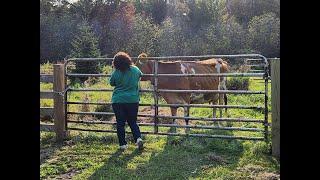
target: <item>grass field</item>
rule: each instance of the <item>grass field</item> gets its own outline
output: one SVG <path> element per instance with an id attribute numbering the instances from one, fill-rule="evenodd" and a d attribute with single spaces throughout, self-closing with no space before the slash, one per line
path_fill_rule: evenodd
<path id="1" fill-rule="evenodd" d="M 269 155 L 269 145 L 262 141 L 252 141 L 230 140 L 214 139 L 190 137 L 174 137 L 147 135 L 143 136 L 146 149 L 142 152 L 138 152 L 132 141 L 131 134 L 126 135 L 129 143 L 129 149 L 121 153 L 118 149 L 117 138 L 115 134 L 107 133 L 83 132 L 71 131 L 68 140 L 60 144 L 54 141 L 54 133 L 50 132 L 40 132 L 40 164 L 41 179 L 55 179 L 59 178 L 66 179 L 70 178 L 75 179 L 279 179 L 280 169 L 280 165 L 278 161 Z M 259 105 L 263 106 L 264 99 L 263 95 L 229 95 L 228 104 L 240 105 Z M 106 102 L 110 99 L 111 93 L 90 92 L 86 93 L 80 92 L 70 94 L 69 101 L 83 101 L 86 95 L 92 103 L 101 101 Z M 261 132 L 211 130 L 200 130 L 192 129 L 191 133 L 215 134 L 247 136 L 257 136 L 264 137 Z M 233 117 L 239 117 L 263 119 L 262 111 L 254 110 L 228 109 L 228 116 Z M 191 108 L 190 116 L 199 117 L 212 117 L 212 109 L 204 108 Z M 111 126 L 101 125 L 78 125 L 70 124 L 70 126 L 74 126 L 90 129 L 115 129 Z M 227 126 L 258 128 L 263 128 L 262 124 L 244 123 L 232 123 Z M 250 90 L 264 90 L 263 84 L 250 79 Z M 107 88 L 106 79 L 102 79 L 96 83 L 88 86 L 91 88 Z M 143 94 L 141 97 L 141 103 L 153 103 L 153 98 L 151 94 Z M 85 108 L 80 105 L 70 105 L 69 111 L 81 111 Z M 40 100 L 41 106 L 53 106 L 52 100 Z M 52 84 L 41 83 L 39 87 L 43 90 L 47 90 L 52 88 Z M 152 127 L 141 127 L 142 131 L 153 131 Z M 161 112 L 169 115 L 169 108 L 162 108 Z M 150 87 L 149 83 L 144 82 L 140 85 L 144 88 Z M 88 111 L 95 111 L 98 106 L 90 106 Z M 172 130 L 167 128 L 160 128 L 160 131 L 165 132 Z M 69 118 L 78 119 L 83 117 L 72 116 Z M 194 124 L 210 124 L 202 122 L 195 122 Z M 144 111 L 146 109 L 142 107 L 138 110 Z M 184 129 L 176 130 L 183 133 Z M 178 115 L 183 115 L 181 109 Z M 269 112 L 269 123 L 271 121 L 271 117 Z M 271 89 L 269 85 L 269 98 Z M 268 102 L 269 111 L 271 107 Z"/>

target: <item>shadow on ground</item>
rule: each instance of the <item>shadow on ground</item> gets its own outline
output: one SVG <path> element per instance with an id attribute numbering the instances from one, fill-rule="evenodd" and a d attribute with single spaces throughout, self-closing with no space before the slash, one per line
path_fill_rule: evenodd
<path id="1" fill-rule="evenodd" d="M 205 169 L 220 166 L 225 166 L 229 168 L 235 167 L 243 151 L 243 147 L 240 141 L 234 140 L 208 139 L 195 137 L 175 137 L 169 136 L 167 137 L 162 137 L 165 141 L 161 146 L 160 150 L 154 147 L 153 142 L 149 142 L 148 140 L 156 137 L 150 137 L 146 138 L 145 149 L 141 152 L 134 150 L 132 152 L 128 150 L 124 153 L 117 151 L 108 158 L 103 165 L 92 174 L 89 179 L 129 179 L 127 178 L 134 179 L 186 179 L 190 177 L 198 177 Z M 224 135 L 232 135 L 232 132 L 223 132 Z"/>

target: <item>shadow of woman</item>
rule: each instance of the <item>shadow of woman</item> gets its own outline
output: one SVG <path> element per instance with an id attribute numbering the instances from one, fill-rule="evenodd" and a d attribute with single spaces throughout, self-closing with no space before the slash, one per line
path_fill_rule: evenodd
<path id="1" fill-rule="evenodd" d="M 145 147 L 142 158 L 148 158 L 148 160 L 132 160 L 136 156 L 140 155 L 142 153 L 137 149 L 130 153 L 130 148 L 124 152 L 118 150 L 111 155 L 100 168 L 95 171 L 89 178 L 90 180 L 97 179 L 187 179 L 190 177 L 196 177 L 201 176 L 201 173 L 207 169 L 220 166 L 232 169 L 236 167 L 244 149 L 241 141 L 236 140 L 216 139 L 194 137 L 178 136 L 167 136 L 164 144 L 159 145 L 156 141 L 145 141 Z M 232 135 L 234 134 L 229 131 L 207 131 L 211 134 Z M 132 164 L 136 168 L 127 168 Z M 154 146 L 159 146 L 161 147 L 154 148 Z M 168 132 L 173 131 L 170 128 Z M 148 148 L 149 144 L 152 148 Z"/>
<path id="2" fill-rule="evenodd" d="M 109 157 L 105 162 L 103 166 L 102 166 L 97 170 L 88 178 L 89 180 L 102 179 L 113 179 L 118 176 L 122 176 L 121 177 L 125 174 L 122 173 L 125 171 L 120 171 L 120 169 L 126 169 L 128 162 L 136 156 L 141 154 L 142 152 L 137 149 L 135 149 L 132 153 L 128 154 L 126 154 L 126 151 L 130 151 L 128 150 L 124 151 L 119 149 Z M 122 174 L 117 174 L 120 173 Z"/>
<path id="3" fill-rule="evenodd" d="M 165 144 L 161 152 L 153 152 L 148 162 L 137 166 L 136 173 L 141 175 L 141 179 L 187 179 L 190 177 L 196 177 L 202 173 L 205 169 L 220 166 L 227 168 L 233 168 L 233 165 L 236 165 L 242 155 L 244 149 L 241 141 L 236 140 L 216 139 L 194 137 L 178 136 L 168 136 Z M 232 135 L 232 132 L 221 132 L 225 135 Z M 167 131 L 171 132 L 172 128 Z"/>

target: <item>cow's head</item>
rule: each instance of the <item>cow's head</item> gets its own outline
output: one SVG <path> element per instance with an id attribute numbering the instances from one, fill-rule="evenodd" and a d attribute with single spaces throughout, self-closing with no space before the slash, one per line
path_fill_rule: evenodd
<path id="1" fill-rule="evenodd" d="M 145 53 L 141 53 L 138 57 L 135 63 L 135 67 L 136 66 L 145 74 L 152 74 L 153 72 L 152 66 L 152 61 L 147 59 L 147 54 Z M 142 81 L 149 80 L 150 80 L 150 77 L 142 77 L 141 79 Z"/>
<path id="2" fill-rule="evenodd" d="M 226 73 L 230 71 L 230 68 L 228 62 L 222 59 L 218 59 L 218 62 L 221 66 L 221 73 Z"/>

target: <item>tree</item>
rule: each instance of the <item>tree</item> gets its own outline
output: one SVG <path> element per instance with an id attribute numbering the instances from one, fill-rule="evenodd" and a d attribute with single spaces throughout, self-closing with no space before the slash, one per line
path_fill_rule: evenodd
<path id="1" fill-rule="evenodd" d="M 81 58 L 79 57 L 85 58 L 89 58 L 100 57 L 100 51 L 98 47 L 98 39 L 96 38 L 94 33 L 93 33 L 91 28 L 85 20 L 83 23 L 79 25 L 78 29 L 79 31 L 78 33 L 73 40 L 71 44 L 72 44 L 72 48 L 71 50 L 70 57 L 75 58 Z M 76 65 L 76 69 L 72 72 L 77 73 L 81 73 L 94 74 L 99 72 L 99 63 L 95 62 L 77 62 Z M 88 78 L 84 77 L 81 77 L 78 79 L 82 82 L 83 82 Z"/>
<path id="2" fill-rule="evenodd" d="M 228 12 L 229 15 L 236 17 L 238 21 L 242 24 L 247 25 L 248 22 L 255 16 L 259 16 L 263 14 L 272 12 L 276 14 L 278 18 L 280 15 L 280 0 L 226 0 L 226 5 Z"/>
<path id="3" fill-rule="evenodd" d="M 180 26 L 176 25 L 174 25 L 173 21 L 171 18 L 167 18 L 162 24 L 160 28 L 159 40 L 160 52 L 159 54 L 163 56 L 178 55 L 182 55 L 186 53 L 186 49 L 185 47 L 187 42 L 183 32 Z"/>
<path id="4" fill-rule="evenodd" d="M 248 29 L 249 33 L 249 41 L 251 48 L 260 52 L 265 56 L 268 57 L 279 57 L 280 55 L 280 19 L 276 17 L 277 16 L 273 13 L 268 13 L 263 15 L 254 17 L 249 23 Z"/>
<path id="5" fill-rule="evenodd" d="M 221 0 L 209 0 L 205 1 L 201 0 L 191 0 L 189 4 L 188 4 L 190 11 L 188 15 L 190 19 L 191 28 L 196 32 L 197 30 L 207 26 L 210 24 L 218 22 L 221 18 L 224 12 L 224 5 Z"/>
<path id="6" fill-rule="evenodd" d="M 40 18 L 40 61 L 43 62 L 57 60 L 61 60 L 65 58 L 69 54 L 71 46 L 71 41 L 75 32 L 76 28 L 76 22 L 68 15 L 57 15 L 52 14 L 48 15 L 41 15 Z"/>
<path id="7" fill-rule="evenodd" d="M 147 53 L 148 55 L 153 56 L 157 55 L 157 54 L 159 50 L 158 44 L 159 34 L 159 29 L 157 25 L 153 24 L 150 18 L 145 17 L 140 14 L 136 14 L 134 20 L 134 22 L 132 30 L 132 36 L 130 39 L 128 43 L 128 51 L 131 55 L 136 56 L 143 52 Z"/>
<path id="8" fill-rule="evenodd" d="M 160 25 L 164 20 L 167 16 L 167 8 L 168 10 L 167 4 L 167 0 L 157 0 L 147 1 L 135 0 L 135 2 L 136 12 L 143 15 L 149 16 L 152 20 L 152 21 L 158 25 Z"/>
<path id="9" fill-rule="evenodd" d="M 109 26 L 110 28 L 106 35 L 107 37 L 108 43 L 107 41 L 106 46 L 111 47 L 109 48 L 107 53 L 110 54 L 114 54 L 119 51 L 127 51 L 128 49 L 128 43 L 130 39 L 132 36 L 132 30 L 134 22 L 135 12 L 135 8 L 132 2 L 122 2 L 116 11 L 111 20 Z"/>
<path id="10" fill-rule="evenodd" d="M 69 54 L 71 46 L 71 41 L 76 30 L 76 21 L 70 16 L 68 12 L 67 3 L 63 0 L 41 0 L 40 3 L 40 62 L 44 62 L 58 60 L 62 60 Z"/>

